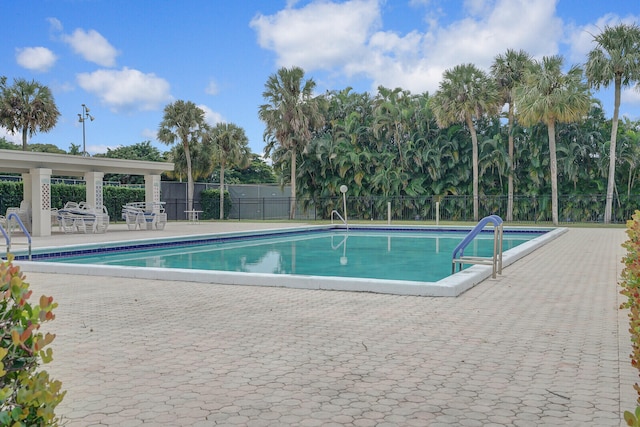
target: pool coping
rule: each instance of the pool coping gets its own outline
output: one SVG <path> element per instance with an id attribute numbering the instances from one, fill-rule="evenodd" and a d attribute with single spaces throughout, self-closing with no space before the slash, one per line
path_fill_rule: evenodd
<path id="1" fill-rule="evenodd" d="M 32 261 L 18 259 L 13 262 L 26 272 L 134 278 L 157 280 L 193 282 L 232 285 L 282 287 L 301 289 L 368 292 L 399 295 L 456 297 L 490 277 L 492 273 L 492 266 L 476 265 L 436 282 L 429 282 L 333 277 L 329 276 L 291 275 L 260 273 L 213 271 L 167 268 L 106 266 Z M 34 251 L 34 255 L 67 248 L 79 248 L 86 249 L 115 247 L 125 245 L 148 244 L 198 240 L 210 238 L 226 239 L 235 237 L 278 234 L 339 229 L 344 230 L 344 226 L 316 225 L 282 229 L 272 229 L 249 231 L 212 233 L 151 239 L 144 239 L 39 248 Z M 507 226 L 504 230 L 513 231 L 544 231 L 544 234 L 504 252 L 503 257 L 503 268 L 507 267 L 550 241 L 567 232 L 568 228 L 558 227 L 529 227 Z M 350 228 L 377 230 L 403 230 L 412 229 L 446 231 L 470 231 L 472 226 L 427 226 L 355 225 Z M 16 251 L 16 255 L 24 255 L 24 251 Z"/>

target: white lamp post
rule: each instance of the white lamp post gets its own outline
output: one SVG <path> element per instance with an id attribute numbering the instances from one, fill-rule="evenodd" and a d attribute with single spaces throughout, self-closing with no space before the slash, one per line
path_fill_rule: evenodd
<path id="1" fill-rule="evenodd" d="M 341 185 L 339 189 L 343 196 L 343 209 L 345 225 L 347 223 L 347 219 L 346 200 L 346 193 L 348 190 L 348 188 L 345 184 Z"/>

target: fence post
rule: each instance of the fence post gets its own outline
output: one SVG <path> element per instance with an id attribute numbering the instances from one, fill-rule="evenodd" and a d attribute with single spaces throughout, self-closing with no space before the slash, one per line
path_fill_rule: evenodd
<path id="1" fill-rule="evenodd" d="M 391 202 L 388 202 L 387 205 L 387 209 L 388 223 L 390 226 L 391 222 Z"/>
<path id="2" fill-rule="evenodd" d="M 435 217 L 436 225 L 439 225 L 440 213 L 440 202 L 438 201 L 436 201 L 436 208 Z"/>

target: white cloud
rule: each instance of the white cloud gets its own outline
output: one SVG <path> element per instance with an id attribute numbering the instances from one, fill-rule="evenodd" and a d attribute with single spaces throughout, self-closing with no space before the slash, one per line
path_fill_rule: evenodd
<path id="1" fill-rule="evenodd" d="M 102 154 L 107 153 L 108 149 L 112 149 L 118 148 L 114 146 L 100 145 L 87 145 L 86 149 L 88 153 L 93 154 L 98 154 L 98 153 Z"/>
<path id="2" fill-rule="evenodd" d="M 74 51 L 82 56 L 86 60 L 97 64 L 101 66 L 112 67 L 116 65 L 116 58 L 119 53 L 101 34 L 94 30 L 85 31 L 79 28 L 70 35 L 65 35 L 61 38 L 72 47 Z"/>
<path id="3" fill-rule="evenodd" d="M 0 127 L 0 138 L 3 138 L 10 142 L 20 146 L 21 148 L 22 144 L 22 137 L 20 133 L 13 133 L 11 132 L 7 129 L 3 127 Z"/>
<path id="4" fill-rule="evenodd" d="M 205 114 L 205 121 L 210 125 L 214 126 L 219 123 L 223 123 L 226 121 L 225 120 L 221 114 L 212 110 L 212 109 L 206 106 L 207 105 L 199 104 L 201 105 L 197 105 L 197 107 L 203 110 Z"/>
<path id="5" fill-rule="evenodd" d="M 256 32 L 260 46 L 275 52 L 279 66 L 297 65 L 309 72 L 315 70 L 337 71 L 348 76 L 359 74 L 371 78 L 373 91 L 379 85 L 408 89 L 415 93 L 437 90 L 443 71 L 461 63 L 473 63 L 485 69 L 489 68 L 494 57 L 510 48 L 525 50 L 535 57 L 557 54 L 563 36 L 562 21 L 555 15 L 556 0 L 467 0 L 463 6 L 464 18 L 443 26 L 432 18 L 440 13 L 437 4 L 424 0 L 411 2 L 411 6 L 424 8 L 426 28 L 414 30 L 406 34 L 382 30 L 381 4 L 384 0 L 350 0 L 339 3 L 317 0 L 297 9 L 286 9 L 269 16 L 259 15 L 252 20 L 251 26 Z"/>
<path id="6" fill-rule="evenodd" d="M 216 96 L 219 92 L 219 88 L 215 80 L 211 79 L 208 85 L 205 90 L 205 93 Z"/>
<path id="7" fill-rule="evenodd" d="M 46 19 L 50 26 L 50 30 L 52 31 L 59 32 L 63 31 L 63 26 L 61 22 L 61 21 L 56 18 L 52 17 L 50 17 Z"/>
<path id="8" fill-rule="evenodd" d="M 142 130 L 141 135 L 144 138 L 151 140 L 157 140 L 157 130 L 149 129 L 150 128 L 146 128 Z"/>
<path id="9" fill-rule="evenodd" d="M 633 87 L 626 89 L 622 90 L 621 95 L 621 103 L 628 104 L 640 105 L 640 87 Z"/>
<path id="10" fill-rule="evenodd" d="M 609 13 L 599 18 L 595 24 L 590 24 L 582 26 L 577 26 L 571 25 L 568 30 L 567 41 L 569 43 L 571 55 L 569 59 L 573 63 L 583 63 L 586 61 L 588 54 L 596 45 L 593 37 L 599 34 L 608 26 L 614 26 L 622 23 L 629 24 L 633 24 L 640 21 L 640 15 L 636 16 L 629 16 L 622 18 L 615 14 Z"/>
<path id="11" fill-rule="evenodd" d="M 156 110 L 164 103 L 171 100 L 170 91 L 170 86 L 168 82 L 152 73 L 145 74 L 137 70 L 125 67 L 121 70 L 100 70 L 90 73 L 77 74 L 78 85 L 85 90 L 98 96 L 104 104 L 108 105 L 113 111 L 134 110 Z"/>
<path id="12" fill-rule="evenodd" d="M 16 49 L 16 61 L 22 67 L 33 71 L 44 72 L 48 71 L 55 63 L 57 59 L 56 55 L 50 50 L 44 47 L 28 47 L 26 48 L 22 48 Z"/>
<path id="13" fill-rule="evenodd" d="M 313 2 L 300 9 L 287 8 L 272 16 L 258 15 L 249 24 L 258 33 L 258 41 L 261 47 L 275 51 L 278 57 L 277 61 L 279 66 L 298 66 L 306 70 L 321 69 L 330 69 L 350 60 L 350 58 L 360 56 L 372 31 L 380 25 L 380 12 L 377 0 L 351 0 L 343 3 L 336 3 L 321 1 Z"/>

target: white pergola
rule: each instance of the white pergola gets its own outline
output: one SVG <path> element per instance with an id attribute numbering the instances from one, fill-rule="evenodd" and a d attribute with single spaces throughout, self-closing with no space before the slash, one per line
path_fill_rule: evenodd
<path id="1" fill-rule="evenodd" d="M 60 176 L 82 177 L 86 182 L 86 203 L 94 207 L 103 205 L 103 178 L 105 173 L 143 175 L 145 183 L 145 202 L 160 202 L 160 183 L 161 173 L 165 171 L 173 171 L 174 163 L 142 161 L 95 157 L 87 157 L 71 155 L 0 149 L 0 172 L 21 173 L 23 180 L 23 199 L 30 202 L 32 211 L 32 223 L 31 230 L 33 236 L 51 236 L 51 175 Z"/>

